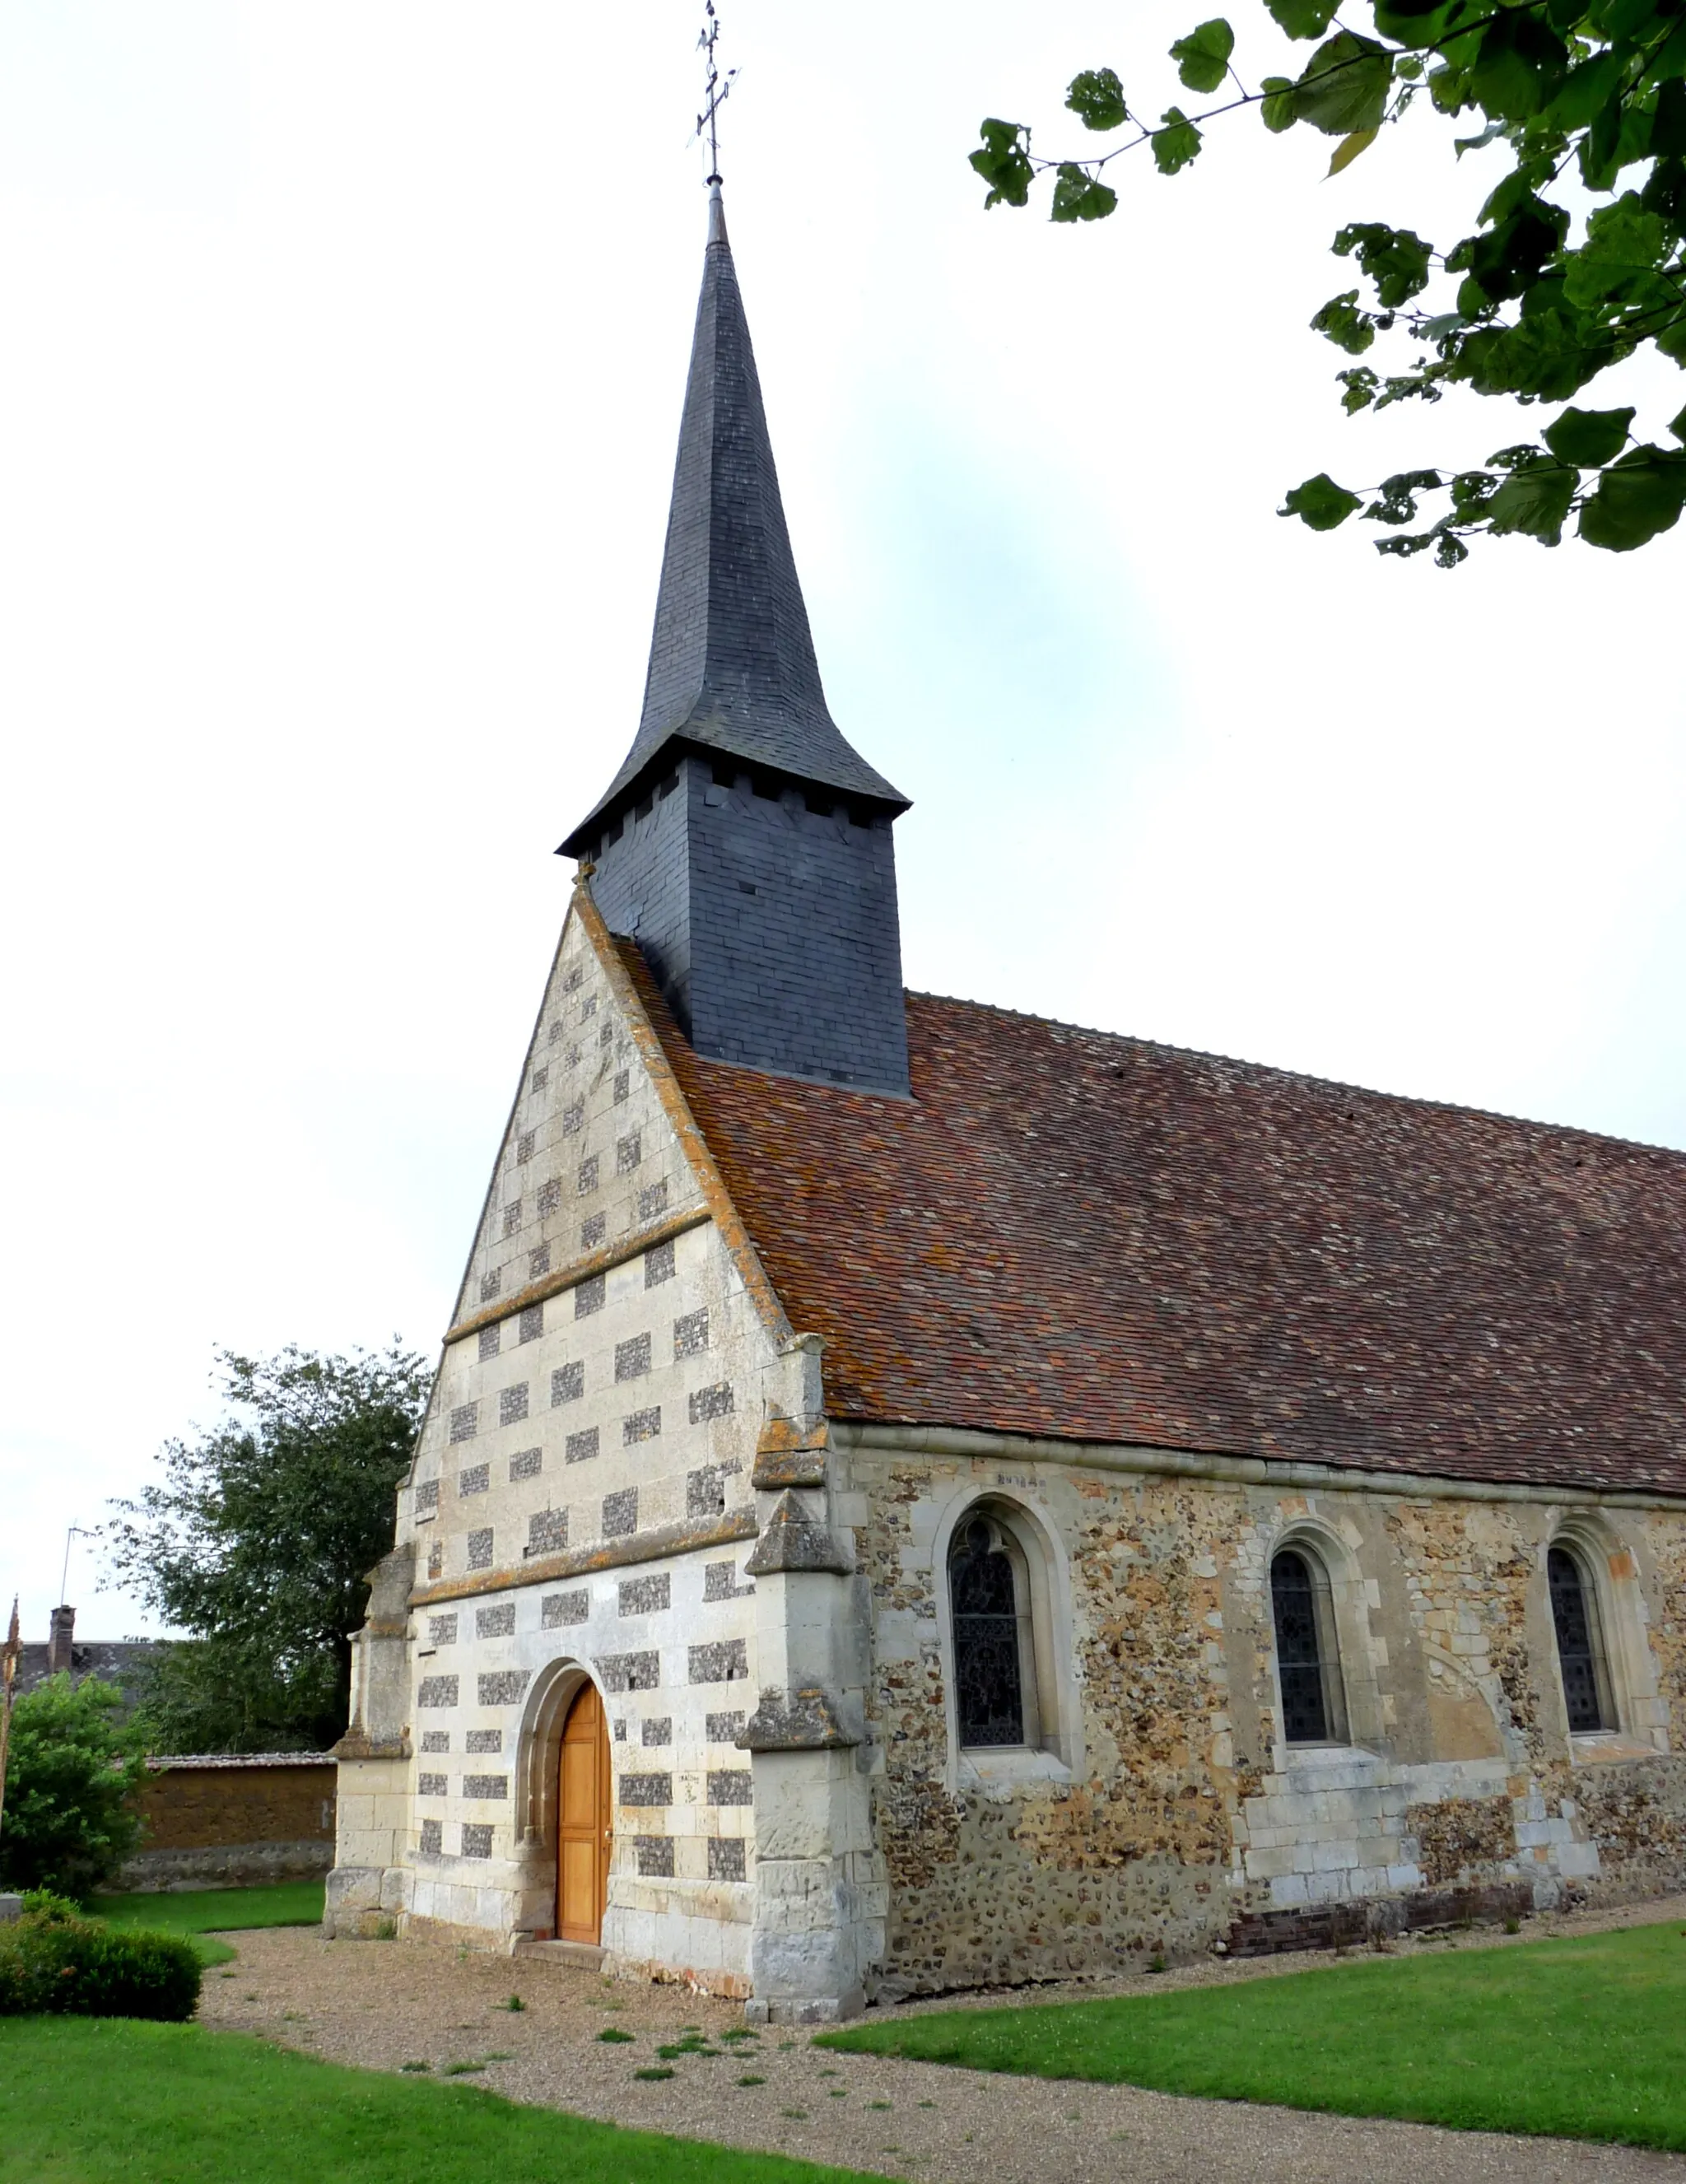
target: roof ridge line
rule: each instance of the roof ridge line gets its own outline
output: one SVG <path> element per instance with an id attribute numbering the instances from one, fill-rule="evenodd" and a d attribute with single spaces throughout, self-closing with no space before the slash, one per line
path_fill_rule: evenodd
<path id="1" fill-rule="evenodd" d="M 1398 1092 L 1266 1061 L 1052 1017 L 1000 1004 L 910 987 L 904 989 L 909 1000 L 936 1002 L 1092 1037 L 1125 1043 L 1159 1052 L 1218 1063 L 1332 1091 L 1411 1107 L 1473 1117 L 1504 1125 L 1663 1156 L 1670 1160 L 1686 1161 L 1686 1149 L 1572 1123 L 1565 1123 L 1433 1095 Z"/>

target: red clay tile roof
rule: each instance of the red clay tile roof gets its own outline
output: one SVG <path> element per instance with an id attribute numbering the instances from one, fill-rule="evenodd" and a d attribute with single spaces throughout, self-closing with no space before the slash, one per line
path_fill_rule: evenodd
<path id="1" fill-rule="evenodd" d="M 676 1031 L 632 944 L 622 944 L 659 1034 L 793 1326 L 823 1333 L 828 1409 L 841 1419 L 935 1424 L 1492 1480 L 1686 1495 L 1686 1155 L 1388 1095 L 933 997 L 907 998 L 914 1100 L 862 1095 L 698 1060 Z"/>

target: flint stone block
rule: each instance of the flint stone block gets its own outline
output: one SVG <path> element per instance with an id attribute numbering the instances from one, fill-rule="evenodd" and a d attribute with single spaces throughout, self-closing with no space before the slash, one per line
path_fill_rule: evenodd
<path id="1" fill-rule="evenodd" d="M 596 1664 L 604 1691 L 616 1694 L 656 1689 L 659 1682 L 659 1658 L 658 1651 L 651 1650 L 598 1658 Z"/>
<path id="2" fill-rule="evenodd" d="M 696 1685 L 747 1680 L 748 1673 L 746 1641 L 738 1638 L 693 1646 L 688 1648 L 687 1668 L 688 1682 Z"/>

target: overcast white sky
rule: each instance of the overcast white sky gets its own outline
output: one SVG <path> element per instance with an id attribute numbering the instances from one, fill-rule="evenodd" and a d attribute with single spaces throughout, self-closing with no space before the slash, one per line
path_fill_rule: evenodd
<path id="1" fill-rule="evenodd" d="M 704 235 L 693 0 L 609 9 L 366 0 L 8 0 L 0 37 L 0 715 L 6 727 L 3 1501 L 0 1580 L 42 1636 L 66 1535 L 141 1485 L 163 1437 L 213 1414 L 212 1348 L 436 1342 L 461 1268 L 568 889 L 553 845 L 604 785 L 636 723 Z M 1686 1147 L 1686 766 L 1678 649 L 1683 534 L 1632 558 L 1495 544 L 1456 575 L 1381 561 L 1359 530 L 1322 539 L 1274 515 L 1283 489 L 1323 467 L 1361 486 L 1408 462 L 1477 460 L 1525 425 L 1494 402 L 1347 422 L 1310 314 L 1349 276 L 1327 245 L 1345 220 L 1395 217 L 1448 243 L 1466 230 L 1492 171 L 1440 172 L 1427 114 L 1327 184 L 1326 142 L 1236 119 L 1176 182 L 1130 161 L 1116 219 L 1082 232 L 981 206 L 965 158 L 986 111 L 1032 119 L 1052 148 L 1068 76 L 1108 59 L 1144 105 L 1177 96 L 1165 47 L 1200 11 L 1186 0 L 805 7 L 727 0 L 726 198 L 797 551 L 835 717 L 915 804 L 898 833 L 909 983 L 1225 1053 Z M 91 1636 L 146 1627 L 78 1541 L 68 1590 Z M 1243 65 L 1273 64 L 1258 0 L 1239 0 Z M 1654 431 L 1686 392 L 1667 368 L 1648 382 Z"/>

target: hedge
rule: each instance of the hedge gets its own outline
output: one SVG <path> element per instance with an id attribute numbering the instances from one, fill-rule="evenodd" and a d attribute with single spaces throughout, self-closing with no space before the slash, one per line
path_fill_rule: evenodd
<path id="1" fill-rule="evenodd" d="M 202 1968 L 191 1943 L 181 1937 L 160 1933 L 119 1930 L 43 1907 L 0 1929 L 0 2016 L 62 2014 L 182 2021 L 192 2017 L 199 1996 Z"/>

